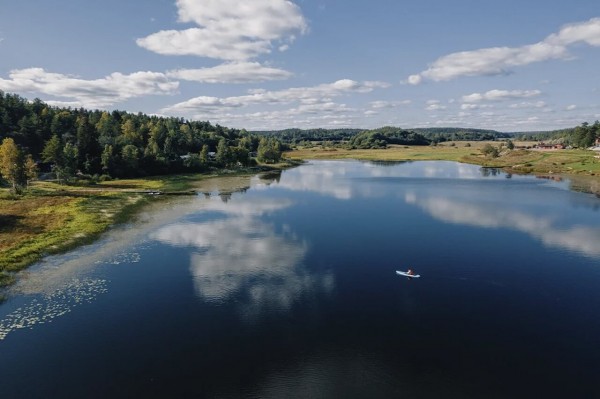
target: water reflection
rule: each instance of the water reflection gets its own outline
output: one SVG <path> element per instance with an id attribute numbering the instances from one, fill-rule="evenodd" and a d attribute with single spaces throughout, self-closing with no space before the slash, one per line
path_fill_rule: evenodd
<path id="1" fill-rule="evenodd" d="M 444 161 L 408 162 L 392 162 L 384 163 L 385 167 L 379 162 L 333 161 L 314 161 L 309 164 L 284 173 L 277 186 L 288 190 L 313 192 L 343 200 L 348 200 L 357 196 L 370 197 L 382 194 L 380 190 L 364 185 L 357 185 L 356 182 L 361 180 L 390 182 L 394 180 L 401 182 L 411 179 L 440 179 L 449 182 L 453 180 L 481 180 L 502 179 L 512 176 L 493 168 L 482 168 L 473 165 Z"/>
<path id="2" fill-rule="evenodd" d="M 539 240 L 549 247 L 559 247 L 593 257 L 600 257 L 600 228 L 596 226 L 588 226 L 580 224 L 571 224 L 567 221 L 559 220 L 559 215 L 540 216 L 521 210 L 512 209 L 506 205 L 502 206 L 497 203 L 484 203 L 454 198 L 419 195 L 413 192 L 408 192 L 405 197 L 406 202 L 417 206 L 424 210 L 436 219 L 449 223 L 486 228 L 507 228 L 526 233 Z"/>
<path id="3" fill-rule="evenodd" d="M 296 300 L 316 292 L 330 293 L 334 286 L 334 276 L 328 272 L 317 274 L 311 273 L 301 264 L 308 250 L 308 244 L 295 236 L 285 225 L 278 232 L 274 225 L 262 221 L 259 216 L 286 208 L 293 203 L 288 200 L 278 200 L 265 198 L 236 200 L 234 196 L 229 202 L 225 203 L 214 198 L 209 199 L 202 211 L 217 211 L 223 214 L 225 218 L 201 223 L 179 223 L 162 228 L 151 236 L 156 240 L 173 246 L 192 247 L 195 251 L 191 256 L 190 269 L 197 295 L 207 301 L 218 303 L 224 303 L 235 298 L 243 315 L 251 319 L 265 311 L 288 311 Z"/>

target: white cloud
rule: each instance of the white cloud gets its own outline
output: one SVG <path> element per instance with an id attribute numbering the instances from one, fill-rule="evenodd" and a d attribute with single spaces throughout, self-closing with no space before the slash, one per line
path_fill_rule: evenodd
<path id="1" fill-rule="evenodd" d="M 167 76 L 170 77 L 184 80 L 201 82 L 206 83 L 248 83 L 287 79 L 292 76 L 292 73 L 287 71 L 262 65 L 257 62 L 236 62 L 222 64 L 215 67 L 194 69 L 185 69 L 175 70 L 167 72 Z"/>
<path id="2" fill-rule="evenodd" d="M 461 104 L 461 109 L 464 110 L 473 110 L 485 108 L 490 108 L 494 107 L 492 105 L 482 104 L 478 104 L 464 103 L 466 104 Z"/>
<path id="3" fill-rule="evenodd" d="M 484 93 L 473 93 L 462 97 L 462 101 L 466 103 L 476 103 L 484 101 L 500 101 L 509 99 L 528 98 L 538 96 L 542 93 L 538 90 L 514 90 L 510 91 L 506 90 L 496 90 L 491 90 Z"/>
<path id="4" fill-rule="evenodd" d="M 421 83 L 422 81 L 422 76 L 418 74 L 416 75 L 410 75 L 407 80 L 408 83 L 412 85 L 417 85 Z"/>
<path id="5" fill-rule="evenodd" d="M 576 105 L 572 104 L 570 106 L 569 104 L 566 108 L 567 111 L 571 111 L 576 109 L 577 107 Z"/>
<path id="6" fill-rule="evenodd" d="M 440 101 L 438 100 L 428 100 L 426 103 L 427 105 L 425 109 L 429 111 L 432 111 L 443 110 L 447 108 L 445 105 L 440 104 Z"/>
<path id="7" fill-rule="evenodd" d="M 161 112 L 165 113 L 186 114 L 213 111 L 220 108 L 235 108 L 252 105 L 261 104 L 286 104 L 295 102 L 299 102 L 304 105 L 312 105 L 325 103 L 329 103 L 331 98 L 345 94 L 352 93 L 366 93 L 370 92 L 376 88 L 384 88 L 389 86 L 386 83 L 369 81 L 361 82 L 345 79 L 336 81 L 336 82 L 309 87 L 290 88 L 278 91 L 254 90 L 243 96 L 226 97 L 222 98 L 201 96 L 171 106 L 166 108 Z M 322 108 L 321 104 L 316 108 Z"/>
<path id="8" fill-rule="evenodd" d="M 9 79 L 0 79 L 0 89 L 11 92 L 22 93 L 37 93 L 76 100 L 62 101 L 53 101 L 57 105 L 80 106 L 92 108 L 103 108 L 136 97 L 157 94 L 174 94 L 179 86 L 179 82 L 170 81 L 165 74 L 153 72 L 137 72 L 127 75 L 117 72 L 100 79 L 86 80 L 63 74 L 46 72 L 43 68 L 27 68 L 29 69 L 13 70 L 9 73 Z"/>
<path id="9" fill-rule="evenodd" d="M 404 100 L 402 101 L 374 101 L 370 103 L 372 109 L 395 108 L 399 106 L 412 104 L 412 100 Z"/>
<path id="10" fill-rule="evenodd" d="M 546 103 L 543 101 L 539 101 L 535 102 L 522 102 L 509 105 L 509 108 L 517 109 L 526 108 L 542 108 L 546 106 Z"/>
<path id="11" fill-rule="evenodd" d="M 236 0 L 205 0 L 201 2 L 194 0 L 177 0 L 179 23 L 196 23 L 199 27 L 182 30 L 164 30 L 136 40 L 138 45 L 151 51 L 165 55 L 191 55 L 228 60 L 246 60 L 271 51 L 273 41 L 283 41 L 292 42 L 295 38 L 295 34 L 307 32 L 307 23 L 299 7 L 289 0 L 256 0 L 240 2 Z M 285 50 L 287 45 L 283 43 L 278 47 Z"/>
<path id="12" fill-rule="evenodd" d="M 409 76 L 408 82 L 414 85 L 419 84 L 425 79 L 436 81 L 444 81 L 465 76 L 498 75 L 511 73 L 514 67 L 527 65 L 532 63 L 555 59 L 569 59 L 568 46 L 579 43 L 585 43 L 592 46 L 600 46 L 600 18 L 593 18 L 588 21 L 567 25 L 558 32 L 550 35 L 538 43 L 516 47 L 498 47 L 486 48 L 470 51 L 457 52 L 442 57 L 433 62 L 427 69 L 418 74 Z"/>

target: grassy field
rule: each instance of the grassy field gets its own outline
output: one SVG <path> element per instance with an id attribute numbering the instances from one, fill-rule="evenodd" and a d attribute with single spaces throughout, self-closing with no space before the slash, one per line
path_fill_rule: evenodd
<path id="1" fill-rule="evenodd" d="M 336 148 L 323 148 L 319 147 L 299 149 L 286 153 L 287 157 L 294 159 L 347 159 L 370 160 L 399 161 L 422 160 L 447 160 L 475 164 L 490 167 L 502 168 L 515 173 L 558 174 L 575 174 L 593 176 L 600 176 L 600 159 L 596 158 L 597 153 L 585 150 L 554 150 L 544 151 L 517 149 L 510 151 L 506 149 L 502 150 L 499 157 L 493 158 L 482 154 L 481 149 L 487 144 L 498 146 L 498 142 L 450 142 L 435 146 L 392 146 L 386 149 L 376 150 L 352 150 Z M 515 143 L 518 145 L 526 143 Z"/>
<path id="2" fill-rule="evenodd" d="M 0 285 L 10 284 L 13 279 L 13 273 L 22 269 L 46 255 L 67 250 L 81 244 L 91 242 L 110 226 L 124 220 L 141 205 L 153 199 L 149 195 L 142 194 L 142 190 L 166 190 L 171 182 L 158 179 L 149 180 L 129 180 L 105 182 L 91 187 L 66 186 L 48 182 L 34 182 L 31 187 L 24 196 L 11 196 L 6 189 L 0 190 Z"/>

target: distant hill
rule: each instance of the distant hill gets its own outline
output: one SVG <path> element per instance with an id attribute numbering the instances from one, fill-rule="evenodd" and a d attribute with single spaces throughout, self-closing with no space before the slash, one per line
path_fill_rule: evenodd
<path id="1" fill-rule="evenodd" d="M 417 145 L 423 145 L 448 141 L 489 141 L 510 139 L 519 140 L 554 141 L 580 148 L 586 148 L 594 144 L 595 140 L 600 137 L 600 122 L 590 124 L 584 123 L 577 127 L 548 131 L 526 132 L 500 132 L 495 130 L 483 129 L 452 127 L 418 128 L 404 129 L 397 127 L 384 127 L 376 129 L 361 129 L 351 128 L 329 129 L 292 129 L 269 131 L 253 131 L 251 134 L 271 136 L 278 138 L 284 143 L 290 145 L 312 142 L 330 142 L 338 145 L 342 144 L 357 148 L 382 148 L 390 144 Z"/>
<path id="2" fill-rule="evenodd" d="M 424 128 L 404 129 L 397 127 L 388 127 L 390 126 L 376 129 L 360 129 L 354 128 L 324 129 L 320 128 L 316 129 L 291 129 L 267 131 L 251 131 L 252 134 L 269 136 L 273 136 L 288 144 L 297 144 L 303 141 L 312 142 L 328 141 L 335 142 L 349 142 L 356 136 L 365 132 L 377 132 L 381 133 L 385 132 L 389 133 L 393 131 L 398 135 L 401 130 L 407 138 L 408 131 L 420 135 L 422 138 L 414 138 L 405 140 L 398 137 L 392 141 L 402 141 L 402 144 L 408 144 L 404 141 L 412 142 L 415 141 L 425 145 L 434 142 L 467 140 L 472 141 L 494 140 L 501 138 L 508 138 L 513 137 L 509 134 L 492 130 L 465 128 Z"/>
<path id="3" fill-rule="evenodd" d="M 302 141 L 346 141 L 364 130 L 364 129 L 347 128 L 333 129 L 324 129 L 320 128 L 310 129 L 306 129 L 290 128 L 290 129 L 267 131 L 252 131 L 252 134 L 275 137 L 286 143 L 296 144 Z"/>
<path id="4" fill-rule="evenodd" d="M 488 129 L 462 128 L 444 127 L 438 127 L 436 128 L 415 128 L 410 130 L 421 134 L 430 140 L 439 142 L 446 141 L 482 141 L 495 140 L 501 138 L 511 138 L 510 134 Z"/>

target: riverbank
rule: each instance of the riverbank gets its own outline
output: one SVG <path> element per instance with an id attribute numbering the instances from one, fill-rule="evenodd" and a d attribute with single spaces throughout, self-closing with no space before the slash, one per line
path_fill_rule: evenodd
<path id="1" fill-rule="evenodd" d="M 15 279 L 15 274 L 47 255 L 64 252 L 78 246 L 92 242 L 112 226 L 130 220 L 146 205 L 171 195 L 195 195 L 198 182 L 221 176 L 248 175 L 294 167 L 295 162 L 276 165 L 232 170 L 219 170 L 204 174 L 179 175 L 106 181 L 93 185 L 59 185 L 54 182 L 41 181 L 33 182 L 24 196 L 13 196 L 5 189 L 0 189 L 0 287 L 12 284 Z"/>
<path id="2" fill-rule="evenodd" d="M 557 174 L 590 176 L 598 178 L 600 174 L 600 159 L 596 158 L 597 153 L 593 151 L 581 150 L 547 150 L 543 151 L 520 149 L 510 150 L 502 149 L 499 156 L 495 158 L 483 155 L 481 150 L 487 144 L 498 146 L 499 142 L 449 142 L 434 146 L 391 146 L 385 149 L 352 150 L 340 148 L 323 148 L 319 147 L 299 149 L 287 152 L 286 156 L 292 159 L 348 159 L 390 161 L 443 160 L 453 161 L 503 169 L 510 173 L 532 174 Z"/>

